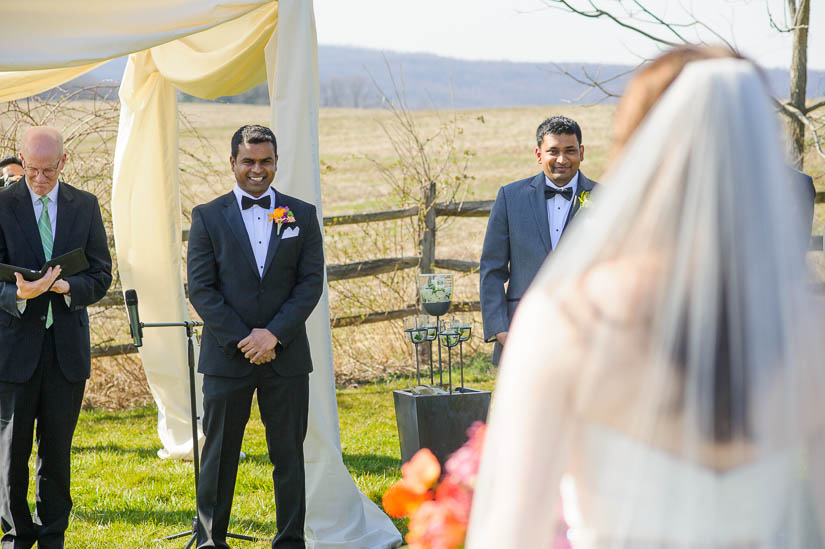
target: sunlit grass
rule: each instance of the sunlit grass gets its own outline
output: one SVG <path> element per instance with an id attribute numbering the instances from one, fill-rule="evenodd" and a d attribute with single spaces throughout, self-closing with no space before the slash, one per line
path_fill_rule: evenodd
<path id="1" fill-rule="evenodd" d="M 67 536 L 67 548 L 98 549 L 150 547 L 180 549 L 188 538 L 158 542 L 154 539 L 190 529 L 194 511 L 193 471 L 191 462 L 158 459 L 156 453 L 160 445 L 156 432 L 156 411 L 152 406 L 123 412 L 83 411 L 74 437 L 72 494 L 74 506 Z M 409 380 L 403 376 L 337 391 L 343 459 L 358 488 L 379 505 L 382 495 L 391 484 L 400 478 L 400 452 L 391 391 L 408 387 Z M 255 405 L 244 438 L 243 450 L 248 456 L 240 465 L 229 531 L 271 540 L 277 529 L 271 476 L 272 470 L 267 457 L 265 434 Z M 485 358 L 470 359 L 464 376 L 469 386 L 491 390 L 495 372 Z M 236 542 L 237 547 L 268 547 L 268 543 Z M 395 520 L 396 527 L 406 534 L 406 520 Z"/>

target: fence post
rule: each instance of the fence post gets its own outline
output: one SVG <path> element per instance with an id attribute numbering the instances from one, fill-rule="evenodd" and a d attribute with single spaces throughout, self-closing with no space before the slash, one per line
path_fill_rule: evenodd
<path id="1" fill-rule="evenodd" d="M 432 273 L 435 259 L 436 219 L 436 210 L 435 206 L 436 190 L 436 182 L 430 182 L 424 199 L 424 229 L 421 240 L 421 259 L 418 271 L 422 274 Z"/>
<path id="2" fill-rule="evenodd" d="M 426 189 L 423 206 L 424 220 L 424 227 L 420 243 L 420 247 L 421 257 L 419 267 L 419 274 L 428 274 L 433 272 L 433 267 L 435 259 L 436 215 L 435 199 L 436 197 L 436 183 L 431 181 Z M 415 346 L 415 351 L 419 354 L 418 359 L 421 364 L 426 364 L 428 359 L 432 356 L 432 342 L 425 342 L 422 344 Z M 420 310 L 420 295 L 416 289 L 416 303 Z"/>

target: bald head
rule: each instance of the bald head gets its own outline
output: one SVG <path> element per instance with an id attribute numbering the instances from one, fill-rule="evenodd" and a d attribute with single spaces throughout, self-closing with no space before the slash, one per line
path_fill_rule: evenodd
<path id="1" fill-rule="evenodd" d="M 36 154 L 38 151 L 49 152 L 49 149 L 54 150 L 57 157 L 62 157 L 63 153 L 63 138 L 61 132 L 55 128 L 44 126 L 38 126 L 26 129 L 23 135 L 22 151 L 23 155 L 28 154 Z"/>
<path id="2" fill-rule="evenodd" d="M 25 170 L 27 184 L 37 195 L 42 196 L 51 191 L 57 183 L 59 174 L 65 164 L 65 155 L 63 151 L 63 138 L 61 134 L 56 128 L 41 126 L 28 128 L 24 133 L 23 137 L 21 155 Z"/>

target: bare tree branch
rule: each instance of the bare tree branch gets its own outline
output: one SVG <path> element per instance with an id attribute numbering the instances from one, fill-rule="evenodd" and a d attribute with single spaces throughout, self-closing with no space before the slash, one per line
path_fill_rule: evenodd
<path id="1" fill-rule="evenodd" d="M 825 100 L 822 100 L 812 105 L 807 107 L 804 111 L 806 115 L 820 108 L 825 107 Z"/>
<path id="2" fill-rule="evenodd" d="M 819 155 L 825 158 L 825 151 L 823 148 L 822 142 L 823 138 L 818 134 L 818 129 L 810 118 L 798 108 L 788 102 L 781 102 L 775 99 L 774 101 L 781 113 L 790 118 L 798 120 L 808 127 L 812 135 L 814 147 Z"/>
<path id="3" fill-rule="evenodd" d="M 585 17 L 596 19 L 605 17 L 622 27 L 637 33 L 655 42 L 672 48 L 685 42 L 673 42 L 649 33 L 634 25 L 627 23 L 620 17 L 595 5 L 592 0 L 589 2 L 593 10 L 591 11 L 584 11 L 573 6 L 566 0 L 545 0 L 546 4 L 549 8 L 555 9 L 566 10 Z M 555 6 L 552 4 L 561 4 L 565 7 Z"/>
<path id="4" fill-rule="evenodd" d="M 599 79 L 598 75 L 591 76 L 583 65 L 580 67 L 583 74 L 584 78 L 578 76 L 559 64 L 553 64 L 558 74 L 569 78 L 575 82 L 587 87 L 582 93 L 570 102 L 577 103 L 595 89 L 600 91 L 604 95 L 597 101 L 589 105 L 599 104 L 609 98 L 617 98 L 622 95 L 612 92 L 606 87 L 609 83 L 631 74 L 637 70 L 644 62 L 636 66 L 604 79 Z"/>

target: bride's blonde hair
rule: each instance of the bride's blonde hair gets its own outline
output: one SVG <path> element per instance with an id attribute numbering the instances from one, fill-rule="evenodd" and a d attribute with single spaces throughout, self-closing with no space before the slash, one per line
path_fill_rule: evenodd
<path id="1" fill-rule="evenodd" d="M 640 70 L 630 81 L 618 106 L 614 121 L 614 138 L 610 155 L 611 165 L 644 118 L 688 63 L 696 61 L 725 58 L 743 58 L 739 55 L 726 48 L 718 46 L 682 46 L 665 53 Z"/>

